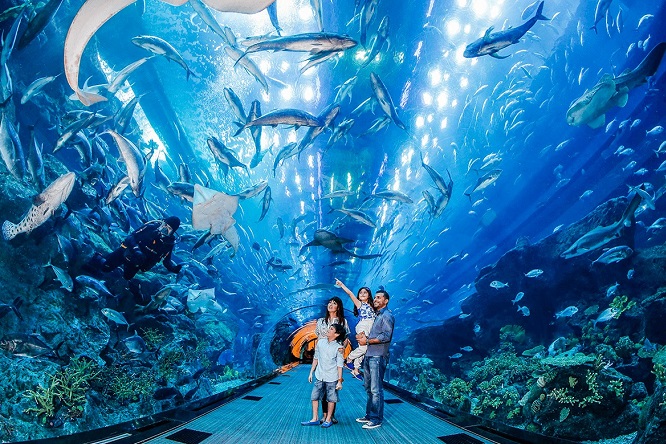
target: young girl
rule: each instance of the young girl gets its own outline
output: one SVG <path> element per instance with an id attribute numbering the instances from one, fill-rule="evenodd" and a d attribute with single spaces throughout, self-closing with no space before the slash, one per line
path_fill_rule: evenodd
<path id="1" fill-rule="evenodd" d="M 361 287 L 356 297 L 339 279 L 335 279 L 335 284 L 348 294 L 355 306 L 354 313 L 359 319 L 355 329 L 356 333 L 368 336 L 376 315 L 373 306 L 372 291 L 367 287 Z M 351 369 L 355 378 L 361 380 L 363 379 L 359 372 L 365 354 L 367 349 L 367 345 L 360 345 L 348 355 L 346 366 Z"/>

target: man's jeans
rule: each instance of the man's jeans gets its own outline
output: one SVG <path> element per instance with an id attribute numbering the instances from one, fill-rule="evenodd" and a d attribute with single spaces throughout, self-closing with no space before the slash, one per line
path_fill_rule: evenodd
<path id="1" fill-rule="evenodd" d="M 387 364 L 387 358 L 382 356 L 366 356 L 363 362 L 364 376 L 364 384 L 367 394 L 366 414 L 365 418 L 376 424 L 381 424 L 383 420 L 384 401 L 383 384 L 384 375 Z"/>

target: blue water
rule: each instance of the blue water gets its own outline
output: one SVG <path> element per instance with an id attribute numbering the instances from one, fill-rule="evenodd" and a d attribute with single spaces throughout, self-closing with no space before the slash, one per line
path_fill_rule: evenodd
<path id="1" fill-rule="evenodd" d="M 392 362 L 405 371 L 407 359 L 431 355 L 444 374 L 464 378 L 473 362 L 445 366 L 429 350 L 419 353 L 412 343 L 430 327 L 454 328 L 465 302 L 488 291 L 475 286 L 482 272 L 515 247 L 535 245 L 554 232 L 564 230 L 609 200 L 633 196 L 628 186 L 644 185 L 656 208 L 639 207 L 633 250 L 638 253 L 664 244 L 661 229 L 646 230 L 663 212 L 664 173 L 657 170 L 665 158 L 654 154 L 664 142 L 664 63 L 643 84 L 629 91 L 626 106 L 610 106 L 600 127 L 567 125 L 567 111 L 572 103 L 596 85 L 605 73 L 615 76 L 637 67 L 657 44 L 665 40 L 663 2 L 613 1 L 593 31 L 595 10 L 607 2 L 545 1 L 543 16 L 519 41 L 499 51 L 500 57 L 463 58 L 463 49 L 493 26 L 494 33 L 521 25 L 534 16 L 538 4 L 525 0 L 379 1 L 374 20 L 368 25 L 368 47 L 358 45 L 303 73 L 298 72 L 308 53 L 262 51 L 249 55 L 267 79 L 268 91 L 225 53 L 226 41 L 212 31 L 189 4 L 177 8 L 155 0 L 125 8 L 96 33 L 83 54 L 79 84 L 105 84 L 126 65 L 150 54 L 130 41 L 136 35 L 156 35 L 173 45 L 194 75 L 187 79 L 184 67 L 157 55 L 131 74 L 114 98 L 88 108 L 68 97 L 72 92 L 62 74 L 24 105 L 19 98 L 36 78 L 63 73 L 63 46 L 69 25 L 83 2 L 65 0 L 44 30 L 24 49 L 15 48 L 6 64 L 12 80 L 13 98 L 2 112 L 17 129 L 24 148 L 29 145 L 29 128 L 33 126 L 48 163 L 80 174 L 89 165 L 69 146 L 50 156 L 63 127 L 65 112 L 83 108 L 111 116 L 134 97 L 142 96 L 125 136 L 148 155 L 143 197 L 155 211 L 144 212 L 145 203 L 127 191 L 117 201 L 139 212 L 129 226 L 112 214 L 101 243 L 88 242 L 91 230 L 82 218 L 124 174 L 114 143 L 102 130 L 114 128 L 112 120 L 82 134 L 90 141 L 100 138 L 110 147 L 105 156 L 107 174 L 82 198 L 80 182 L 66 205 L 75 212 L 63 227 L 7 243 L 4 286 L 14 292 L 12 260 L 38 267 L 59 254 L 54 233 L 74 237 L 81 233 L 76 264 L 53 260 L 73 277 L 82 273 L 80 266 L 104 243 L 108 253 L 132 230 L 156 216 L 177 215 L 183 220 L 174 257 L 186 267 L 177 280 L 161 268 L 139 291 L 145 299 L 166 283 L 180 284 L 178 299 L 186 303 L 187 288 L 215 288 L 217 302 L 224 311 L 216 321 L 224 324 L 232 333 L 216 336 L 199 315 L 181 313 L 160 322 L 177 327 L 173 345 L 186 336 L 178 315 L 200 322 L 192 334 L 209 341 L 209 360 L 253 377 L 291 359 L 287 338 L 305 323 L 323 314 L 327 298 L 340 295 L 350 311 L 352 305 L 339 289 L 298 291 L 313 285 L 343 280 L 353 291 L 362 286 L 389 291 L 396 324 Z M 237 120 L 223 93 L 229 87 L 239 96 L 247 114 L 252 100 L 259 100 L 263 114 L 276 109 L 295 108 L 317 115 L 333 103 L 339 85 L 356 76 L 350 97 L 343 98 L 335 125 L 352 116 L 355 122 L 347 137 L 326 148 L 332 130 L 325 131 L 312 145 L 273 170 L 276 155 L 288 142 L 300 142 L 308 128 L 263 127 L 260 147 L 269 153 L 249 173 L 233 167 L 225 178 L 205 142 L 214 135 L 248 166 L 256 150 L 249 130 L 234 138 Z M 191 229 L 193 205 L 154 186 L 156 162 L 171 181 L 179 181 L 179 165 L 188 165 L 194 183 L 232 195 L 266 180 L 273 194 L 269 211 L 260 222 L 263 193 L 241 202 L 233 218 L 241 241 L 236 253 L 227 247 L 210 262 L 203 259 L 221 239 L 192 251 L 192 244 L 203 232 Z M 538 298 L 531 298 L 532 317 L 500 318 L 495 324 L 542 325 L 538 335 L 528 328 L 528 342 L 517 351 L 550 343 L 565 332 L 569 341 L 585 343 L 582 318 L 566 329 L 540 316 Z M 351 111 L 373 94 L 369 73 L 380 76 L 406 129 L 391 123 L 375 134 L 363 134 L 383 113 L 379 105 L 354 117 Z M 277 0 L 278 16 L 283 36 L 320 31 L 309 0 Z M 243 39 L 275 32 L 266 11 L 253 15 L 212 12 L 219 23 L 232 29 L 242 50 Z M 322 2 L 324 31 L 359 38 L 359 19 L 353 19 L 354 1 Z M 73 303 L 79 330 L 106 306 L 128 313 L 136 294 L 118 277 L 119 300 Z M 3 218 L 17 222 L 38 190 L 28 178 L 18 181 L 3 173 L 3 181 L 15 185 L 17 203 L 3 202 Z M 423 191 L 440 196 L 421 160 L 454 184 L 450 201 L 440 217 L 432 218 Z M 383 255 L 372 260 L 333 254 L 321 246 L 301 250 L 321 228 L 353 241 L 344 246 L 357 255 Z M 382 18 L 390 20 L 389 41 L 376 59 L 362 66 Z M 76 426 L 44 432 L 35 417 L 19 433 L 2 435 L 2 440 L 24 440 L 31 429 L 48 436 L 78 431 Z M 10 314 L 0 319 L 2 334 L 39 333 Z M 647 382 L 649 396 L 659 392 L 650 373 L 653 364 L 643 360 L 641 370 L 629 372 L 633 382 Z M 477 345 L 476 363 L 497 353 L 501 343 L 494 334 Z M 606 281 L 624 279 L 631 264 L 597 272 L 601 295 Z M 384 189 L 409 195 L 412 204 L 367 197 Z M 468 194 L 479 178 L 494 168 L 502 172 L 488 188 Z M 377 225 L 373 229 L 334 210 L 360 209 Z M 576 237 L 540 266 L 551 279 L 559 274 L 557 257 Z M 636 324 L 621 331 L 640 347 L 646 335 Z M 588 265 L 602 253 L 600 249 L 581 260 L 579 274 L 596 274 Z M 406 378 L 390 377 L 398 386 L 422 393 L 404 382 L 419 372 L 415 369 Z M 280 272 L 267 263 L 273 256 L 292 268 Z M 602 433 L 572 436 L 562 432 L 560 436 L 583 439 L 611 438 Z M 321 199 L 326 193 L 349 190 L 347 198 Z M 643 299 L 652 293 L 639 285 L 630 298 Z M 472 331 L 451 349 L 470 345 L 476 336 Z M 36 377 L 23 377 L 21 391 L 35 387 Z M 48 255 L 30 262 L 40 245 L 48 245 Z M 27 303 L 22 309 L 24 317 L 39 322 Z M 522 422 L 498 419 L 529 430 L 527 416 Z M 520 289 L 511 288 L 506 297 L 507 305 Z M 599 313 L 611 302 L 599 296 Z M 7 35 L 14 18 L 0 24 Z M 582 295 L 579 318 L 588 307 Z M 7 305 L 15 298 L 8 293 L 1 301 Z M 36 369 L 40 357 L 26 361 Z M 544 426 L 538 433 L 558 434 Z M 7 362 L 20 358 L 5 352 Z M 566 306 L 546 304 L 559 312 Z M 58 176 L 52 169 L 47 184 Z M 19 3 L 6 1 L 3 10 Z M 64 363 L 51 362 L 54 371 Z M 115 326 L 105 331 L 113 338 Z"/>

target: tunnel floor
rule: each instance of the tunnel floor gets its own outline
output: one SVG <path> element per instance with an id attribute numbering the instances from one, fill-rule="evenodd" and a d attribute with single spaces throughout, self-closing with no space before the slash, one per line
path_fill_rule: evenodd
<path id="1" fill-rule="evenodd" d="M 317 426 L 301 426 L 299 422 L 309 420 L 311 416 L 310 392 L 312 385 L 307 382 L 310 365 L 299 365 L 269 382 L 189 422 L 160 435 L 140 442 L 155 444 L 171 444 L 175 442 L 198 443 L 321 443 L 361 442 L 368 443 L 431 443 L 470 444 L 495 442 L 466 431 L 411 404 L 390 393 L 385 391 L 384 421 L 381 428 L 365 430 L 354 419 L 364 415 L 366 396 L 362 383 L 352 378 L 349 372 L 345 372 L 345 380 L 336 413 L 339 423 L 327 429 Z"/>

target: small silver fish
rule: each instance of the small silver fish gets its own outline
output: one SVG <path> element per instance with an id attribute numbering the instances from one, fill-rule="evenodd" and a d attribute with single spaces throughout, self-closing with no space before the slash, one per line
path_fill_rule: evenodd
<path id="1" fill-rule="evenodd" d="M 499 281 L 495 280 L 490 283 L 490 285 L 492 288 L 499 289 L 507 287 L 509 287 L 508 283 L 503 283 Z"/>
<path id="2" fill-rule="evenodd" d="M 449 356 L 449 359 L 458 359 L 462 357 L 463 355 L 460 353 L 456 353 L 453 355 Z"/>
<path id="3" fill-rule="evenodd" d="M 522 313 L 524 317 L 525 316 L 530 316 L 530 311 L 528 307 L 526 306 L 518 306 L 518 307 L 517 311 Z"/>
<path id="4" fill-rule="evenodd" d="M 570 317 L 577 313 L 579 309 L 575 306 L 570 306 L 555 314 L 555 318 L 558 319 L 562 317 Z"/>
<path id="5" fill-rule="evenodd" d="M 608 298 L 613 296 L 616 295 L 619 287 L 619 283 L 617 281 L 616 283 L 608 288 L 606 293 L 606 297 Z"/>
<path id="6" fill-rule="evenodd" d="M 543 274 L 543 270 L 539 269 L 534 269 L 525 274 L 525 276 L 531 278 L 535 278 Z"/>
<path id="7" fill-rule="evenodd" d="M 519 301 L 524 297 L 524 292 L 521 292 L 517 293 L 515 298 L 511 301 L 513 305 Z"/>

